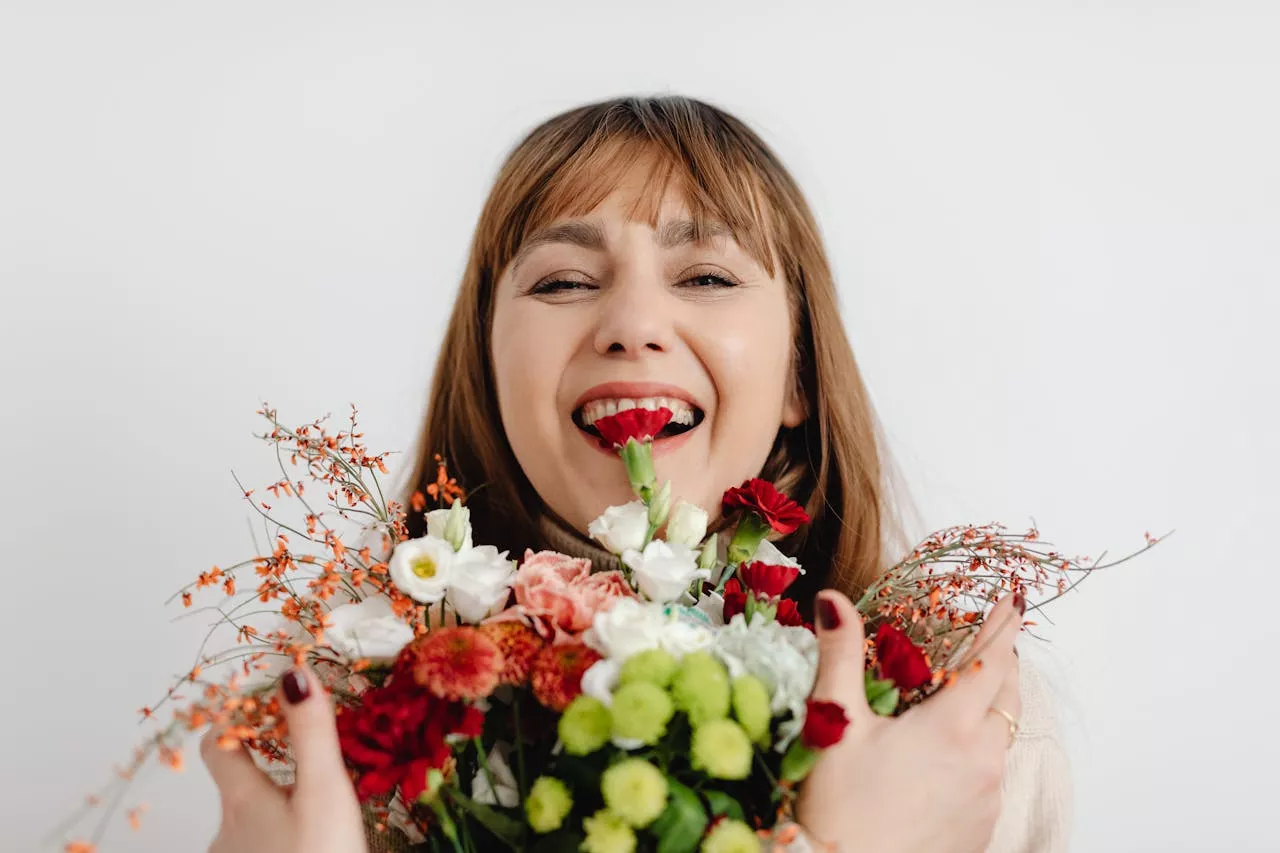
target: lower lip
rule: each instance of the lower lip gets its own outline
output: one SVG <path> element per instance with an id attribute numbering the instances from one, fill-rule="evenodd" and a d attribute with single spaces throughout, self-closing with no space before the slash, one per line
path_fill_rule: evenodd
<path id="1" fill-rule="evenodd" d="M 655 459 L 678 450 L 694 435 L 701 426 L 699 425 L 676 436 L 654 439 L 653 444 L 653 455 Z M 616 459 L 618 458 L 618 451 L 604 446 L 600 439 L 574 426 L 578 433 L 592 446 L 601 453 Z"/>

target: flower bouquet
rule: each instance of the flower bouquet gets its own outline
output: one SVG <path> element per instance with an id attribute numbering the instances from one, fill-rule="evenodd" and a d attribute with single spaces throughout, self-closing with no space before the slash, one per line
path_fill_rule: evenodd
<path id="1" fill-rule="evenodd" d="M 657 481 L 650 443 L 672 416 L 669 409 L 632 408 L 594 422 L 604 444 L 618 452 L 636 500 L 605 509 L 588 534 L 618 558 L 618 569 L 549 551 L 526 551 L 520 559 L 473 540 L 465 496 L 438 457 L 438 480 L 404 506 L 381 492 L 386 454 L 370 454 L 361 443 L 353 407 L 349 429 L 330 436 L 322 418 L 291 430 L 264 406 L 282 477 L 266 491 L 296 499 L 302 520 L 288 524 L 241 484 L 244 497 L 274 533 L 271 552 L 204 573 L 177 594 L 186 608 L 206 589 L 224 596 L 213 631 L 235 632 L 232 647 L 205 655 L 143 716 L 158 721 L 164 705 L 175 707 L 114 784 L 117 804 L 137 770 L 155 757 L 179 769 L 183 735 L 214 724 L 222 746 L 246 745 L 264 764 L 288 763 L 289 751 L 276 689 L 283 664 L 307 661 L 332 693 L 342 751 L 358 797 L 378 818 L 378 829 L 401 832 L 432 850 L 706 851 L 728 853 L 788 842 L 797 832 L 789 818 L 797 790 L 820 753 L 840 741 L 847 721 L 840 705 L 809 699 L 817 664 L 817 639 L 786 591 L 805 569 L 772 543 L 810 521 L 803 508 L 761 479 L 725 491 L 720 532 L 709 534 L 706 510 L 672 498 L 670 484 Z M 877 580 L 856 604 L 874 631 L 867 643 L 865 686 L 875 713 L 895 715 L 933 695 L 976 658 L 971 637 L 995 599 L 1009 593 L 1043 592 L 1054 598 L 1101 563 L 1063 556 L 1041 544 L 1035 529 L 1018 535 L 992 525 L 952 527 L 932 535 Z M 66 844 L 66 853 L 89 853 L 100 841 L 102 821 L 91 838 Z M 408 513 L 425 514 L 426 536 L 409 537 Z M 307 481 L 325 493 L 325 507 L 313 507 Z M 357 530 L 353 545 L 344 544 L 343 527 Z"/>

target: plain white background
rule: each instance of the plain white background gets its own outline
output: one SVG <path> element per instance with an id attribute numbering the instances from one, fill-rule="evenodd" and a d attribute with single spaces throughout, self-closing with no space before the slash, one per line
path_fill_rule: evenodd
<path id="1" fill-rule="evenodd" d="M 706 98 L 744 117 L 773 145 L 807 191 L 828 240 L 855 349 L 926 523 L 1036 519 L 1047 538 L 1075 554 L 1139 548 L 1144 532 L 1179 531 L 1146 558 L 1091 580 L 1054 610 L 1044 659 L 1065 693 L 1061 707 L 1078 785 L 1077 851 L 1275 850 L 1274 557 L 1280 233 L 1279 14 L 1272 3 L 1207 2 L 615 3 L 9 3 L 0 10 L 0 280 L 3 290 L 0 534 L 5 566 L 0 622 L 7 662 L 1 731 L 4 849 L 25 850 L 128 756 L 139 733 L 134 714 L 189 665 L 202 626 L 161 603 L 198 571 L 251 553 L 246 514 L 229 470 L 259 485 L 273 476 L 254 411 L 264 397 L 295 423 L 358 403 L 374 449 L 411 448 L 431 368 L 477 214 L 501 157 L 536 122 L 587 100 L 628 93 L 676 92 Z M 153 773 L 129 799 L 151 804 L 140 834 L 117 825 L 106 850 L 204 850 L 217 821 L 215 792 L 193 755 L 186 774 Z"/>

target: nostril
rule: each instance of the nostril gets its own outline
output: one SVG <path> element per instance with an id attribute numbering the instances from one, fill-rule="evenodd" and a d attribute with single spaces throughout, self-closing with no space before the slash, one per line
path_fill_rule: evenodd
<path id="1" fill-rule="evenodd" d="M 650 350 L 658 352 L 662 351 L 661 345 L 651 342 L 645 346 Z"/>
<path id="2" fill-rule="evenodd" d="M 625 347 L 619 342 L 614 342 L 609 346 L 607 351 L 611 353 L 625 351 Z"/>

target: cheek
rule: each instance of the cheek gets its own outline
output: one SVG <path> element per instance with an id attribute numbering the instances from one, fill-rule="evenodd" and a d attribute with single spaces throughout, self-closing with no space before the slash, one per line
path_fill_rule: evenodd
<path id="1" fill-rule="evenodd" d="M 556 405 L 559 382 L 568 360 L 569 335 L 564 330 L 550 331 L 546 318 L 531 316 L 539 306 L 504 306 L 496 311 L 493 325 L 491 353 L 500 412 L 504 430 L 521 466 L 532 476 L 528 463 L 549 450 L 556 437 L 558 415 Z"/>

